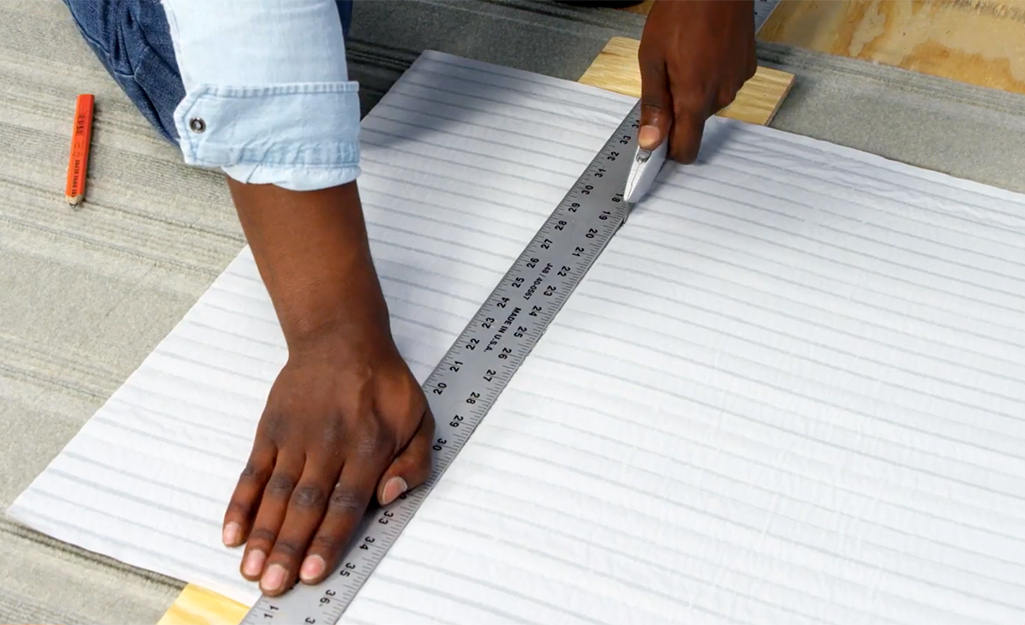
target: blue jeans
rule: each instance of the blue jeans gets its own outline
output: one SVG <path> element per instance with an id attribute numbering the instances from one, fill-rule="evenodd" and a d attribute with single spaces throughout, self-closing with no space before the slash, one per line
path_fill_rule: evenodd
<path id="1" fill-rule="evenodd" d="M 186 94 L 177 64 L 167 19 L 159 0 L 63 0 L 83 37 L 110 74 L 143 115 L 165 139 L 177 144 L 178 136 L 173 117 L 174 110 Z M 336 0 L 342 23 L 343 32 L 347 37 L 351 21 L 352 0 Z"/>

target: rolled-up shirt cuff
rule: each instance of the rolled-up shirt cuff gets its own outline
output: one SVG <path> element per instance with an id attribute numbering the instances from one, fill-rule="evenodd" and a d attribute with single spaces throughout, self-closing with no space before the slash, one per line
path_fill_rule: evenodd
<path id="1" fill-rule="evenodd" d="M 313 190 L 347 183 L 357 178 L 360 172 L 358 83 L 351 81 L 338 82 L 281 84 L 263 87 L 235 87 L 216 85 L 198 85 L 189 92 L 175 110 L 175 121 L 185 163 L 201 167 L 219 168 L 232 178 L 246 183 L 273 184 L 292 190 Z"/>
<path id="2" fill-rule="evenodd" d="M 360 168 L 356 166 L 328 167 L 316 169 L 310 168 L 282 167 L 245 164 L 220 168 L 224 173 L 233 179 L 243 183 L 254 184 L 271 184 L 294 191 L 308 191 L 324 189 L 342 185 L 355 181 L 361 172 Z"/>

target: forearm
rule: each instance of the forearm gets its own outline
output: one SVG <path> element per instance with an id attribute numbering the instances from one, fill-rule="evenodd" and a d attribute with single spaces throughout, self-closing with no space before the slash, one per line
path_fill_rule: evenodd
<path id="1" fill-rule="evenodd" d="M 241 223 L 274 306 L 290 349 L 328 334 L 345 336 L 354 341 L 390 340 L 387 308 L 372 261 L 356 182 L 321 190 L 301 192 L 287 190 L 273 185 L 249 185 L 227 178 Z"/>

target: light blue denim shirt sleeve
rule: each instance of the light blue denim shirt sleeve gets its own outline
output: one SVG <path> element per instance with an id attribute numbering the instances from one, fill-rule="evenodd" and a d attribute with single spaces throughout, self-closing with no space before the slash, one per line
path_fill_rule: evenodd
<path id="1" fill-rule="evenodd" d="M 246 183 L 273 184 L 292 190 L 315 190 L 354 181 L 359 175 L 359 109 L 358 84 L 348 79 L 343 31 L 335 0 L 162 0 L 167 17 L 186 96 L 175 109 L 174 117 L 185 162 L 197 166 L 222 169 L 231 178 Z"/>

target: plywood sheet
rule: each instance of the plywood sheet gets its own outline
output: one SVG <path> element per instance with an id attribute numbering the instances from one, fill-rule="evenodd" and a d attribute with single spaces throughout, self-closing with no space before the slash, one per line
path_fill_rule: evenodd
<path id="1" fill-rule="evenodd" d="M 1025 93 L 1025 0 L 783 0 L 758 32 L 759 40 L 799 47 L 825 53 L 879 63 L 974 85 L 1016 93 Z M 655 2 L 647 1 L 624 10 L 646 15 Z"/>
<path id="2" fill-rule="evenodd" d="M 975 85 L 1025 94 L 1025 0 L 959 0 L 783 0 L 759 32 L 759 39 L 902 68 Z"/>

